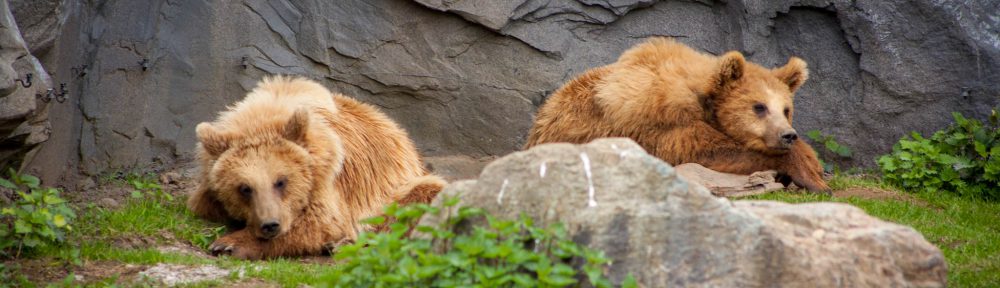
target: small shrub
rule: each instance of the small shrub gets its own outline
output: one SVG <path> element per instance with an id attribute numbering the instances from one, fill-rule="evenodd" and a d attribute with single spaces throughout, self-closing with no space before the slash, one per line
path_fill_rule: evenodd
<path id="1" fill-rule="evenodd" d="M 173 196 L 163 190 L 155 178 L 145 178 L 135 177 L 135 178 L 127 180 L 130 185 L 135 189 L 131 193 L 132 198 L 142 199 L 148 196 L 156 200 L 167 202 L 173 201 Z"/>
<path id="2" fill-rule="evenodd" d="M 440 215 L 440 209 L 422 204 L 403 207 L 389 206 L 384 214 L 396 219 L 388 233 L 362 233 L 354 244 L 340 247 L 334 258 L 346 261 L 333 273 L 324 277 L 326 285 L 334 287 L 552 287 L 582 286 L 581 280 L 594 287 L 611 287 L 611 283 L 604 276 L 604 269 L 610 261 L 600 252 L 583 247 L 571 241 L 561 224 L 550 227 L 537 227 L 529 217 L 523 216 L 516 220 L 502 220 L 488 215 L 478 208 L 462 207 L 457 210 L 457 215 L 449 215 L 439 227 L 417 226 L 417 220 L 427 213 Z M 459 224 L 475 217 L 485 217 L 487 224 L 483 227 L 466 227 Z M 384 225 L 386 217 L 378 217 L 366 220 L 368 225 Z M 409 238 L 405 235 L 413 229 L 428 237 Z M 623 283 L 624 287 L 635 287 L 635 280 L 630 277 Z M 457 205 L 457 198 L 446 202 L 446 207 Z M 580 271 L 570 264 L 575 262 Z"/>
<path id="3" fill-rule="evenodd" d="M 838 143 L 832 135 L 827 135 L 818 130 L 811 130 L 806 133 L 807 137 L 815 143 L 823 146 L 828 151 L 839 157 L 846 158 L 851 158 L 853 155 L 853 151 L 848 147 Z M 833 172 L 839 170 L 836 166 L 827 161 L 820 159 L 820 162 L 826 172 Z M 817 150 L 817 155 L 820 152 L 814 146 L 814 150 Z"/>
<path id="4" fill-rule="evenodd" d="M 947 128 L 936 132 L 929 138 L 925 138 L 915 131 L 908 137 L 904 136 L 893 148 L 893 152 L 877 159 L 886 181 L 910 190 L 936 192 L 943 190 L 950 191 L 963 195 L 993 200 L 1000 200 L 1000 128 L 997 112 L 994 108 L 990 117 L 988 125 L 974 119 L 967 119 L 959 113 L 953 113 L 955 122 Z"/>
<path id="5" fill-rule="evenodd" d="M 19 197 L 13 201 L 12 205 L 0 209 L 0 250 L 0 255 L 7 257 L 19 257 L 23 250 L 37 249 L 62 243 L 66 240 L 66 233 L 72 231 L 71 223 L 77 216 L 60 195 L 60 190 L 53 188 L 39 188 L 39 179 L 30 175 L 19 175 L 11 168 L 9 174 L 10 179 L 0 178 L 0 186 L 14 190 Z"/>

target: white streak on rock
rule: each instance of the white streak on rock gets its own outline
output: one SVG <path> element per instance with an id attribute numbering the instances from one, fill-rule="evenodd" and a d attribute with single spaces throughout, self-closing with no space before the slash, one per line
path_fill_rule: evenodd
<path id="1" fill-rule="evenodd" d="M 509 179 L 504 179 L 497 197 L 497 201 L 498 205 L 502 205 L 502 199 L 509 181 L 507 180 Z"/>
<path id="2" fill-rule="evenodd" d="M 590 166 L 590 162 L 589 158 L 585 152 L 581 152 L 580 157 L 584 165 L 584 169 L 588 184 L 588 207 L 596 207 L 597 203 L 595 200 L 595 191 L 592 178 L 592 174 Z"/>

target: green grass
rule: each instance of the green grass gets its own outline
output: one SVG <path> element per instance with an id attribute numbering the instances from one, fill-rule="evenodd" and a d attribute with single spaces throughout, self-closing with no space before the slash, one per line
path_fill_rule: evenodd
<path id="1" fill-rule="evenodd" d="M 75 247 L 60 247 L 41 250 L 34 257 L 47 258 L 53 261 L 69 261 L 76 252 L 83 264 L 93 261 L 107 261 L 140 265 L 153 265 L 160 263 L 191 265 L 214 265 L 234 272 L 228 280 L 237 282 L 241 279 L 255 278 L 287 287 L 296 287 L 300 283 L 314 283 L 322 275 L 333 270 L 334 265 L 326 264 L 303 263 L 297 260 L 245 261 L 226 258 L 204 257 L 189 254 L 162 252 L 153 247 L 126 249 L 114 245 L 116 240 L 128 238 L 147 238 L 161 244 L 172 242 L 189 243 L 203 250 L 224 230 L 224 226 L 199 220 L 184 207 L 184 199 L 175 199 L 166 203 L 148 197 L 144 199 L 131 199 L 126 201 L 120 209 L 110 210 L 90 206 L 82 208 L 79 212 L 80 217 L 74 225 L 74 233 L 68 243 L 80 243 Z M 115 283 L 117 275 L 108 279 L 94 280 L 86 286 L 107 287 Z M 189 284 L 182 287 L 213 287 L 224 283 L 217 280 Z M 141 282 L 126 284 L 145 286 Z M 19 283 L 26 286 L 32 283 Z"/>
<path id="2" fill-rule="evenodd" d="M 1000 203 L 985 202 L 977 199 L 964 198 L 943 192 L 934 194 L 924 193 L 909 194 L 916 200 L 881 200 L 863 199 L 855 197 L 842 198 L 787 192 L 779 192 L 748 198 L 759 200 L 771 200 L 795 203 L 826 201 L 849 203 L 862 209 L 871 215 L 884 220 L 911 226 L 923 234 L 926 239 L 941 249 L 947 260 L 949 273 L 949 285 L 955 287 L 1000 287 Z M 830 184 L 836 190 L 852 187 L 876 188 L 899 191 L 895 188 L 877 180 L 852 177 L 835 177 Z"/>
<path id="3" fill-rule="evenodd" d="M 106 261 L 144 265 L 163 263 L 191 265 L 215 265 L 235 272 L 227 279 L 189 284 L 184 287 L 212 287 L 248 279 L 257 279 L 287 287 L 295 287 L 302 283 L 315 283 L 321 275 L 331 272 L 335 267 L 330 264 L 305 263 L 295 260 L 248 261 L 160 252 L 154 247 L 126 249 L 112 245 L 116 240 L 131 237 L 143 237 L 163 243 L 172 242 L 190 243 L 204 250 L 222 231 L 222 226 L 197 219 L 184 206 L 184 199 L 180 198 L 165 202 L 148 197 L 125 201 L 120 209 L 113 210 L 91 207 L 81 208 L 69 243 L 79 243 L 75 248 L 66 247 L 43 250 L 33 257 L 48 258 L 52 261 L 69 261 L 76 252 L 84 264 L 94 261 Z M 949 285 L 956 287 L 1000 287 L 1000 203 L 990 203 L 979 200 L 956 197 L 949 193 L 931 194 L 911 194 L 915 200 L 878 200 L 855 198 L 841 198 L 786 192 L 779 192 L 755 197 L 750 199 L 773 200 L 795 203 L 823 201 L 845 202 L 854 205 L 881 219 L 911 226 L 922 233 L 929 241 L 942 249 L 949 266 Z M 874 177 L 834 177 L 829 183 L 835 190 L 858 187 L 898 190 Z M 106 287 L 117 282 L 116 276 L 105 279 L 89 279 L 91 287 Z"/>

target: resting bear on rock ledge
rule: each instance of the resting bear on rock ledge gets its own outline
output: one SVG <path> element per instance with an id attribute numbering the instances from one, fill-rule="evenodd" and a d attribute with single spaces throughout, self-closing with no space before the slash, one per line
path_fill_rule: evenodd
<path id="1" fill-rule="evenodd" d="M 554 93 L 538 111 L 526 148 L 549 142 L 587 143 L 597 138 L 612 137 L 627 137 L 634 140 L 650 153 L 673 165 L 697 163 L 716 171 L 748 175 L 756 171 L 775 170 L 790 177 L 791 181 L 812 191 L 829 192 L 829 188 L 821 176 L 822 169 L 812 148 L 799 139 L 791 124 L 794 110 L 792 102 L 793 94 L 809 77 L 804 60 L 793 57 L 783 67 L 768 69 L 746 61 L 741 53 L 733 51 L 717 57 L 698 52 L 671 39 L 654 38 L 623 53 L 616 63 L 590 70 L 566 84 Z"/>
<path id="2" fill-rule="evenodd" d="M 383 207 L 393 202 L 403 204 L 416 202 L 429 203 L 446 184 L 442 179 L 426 172 L 414 145 L 404 130 L 375 108 L 339 94 L 333 94 L 319 84 L 305 79 L 277 77 L 263 80 L 247 97 L 220 114 L 216 122 L 199 124 L 196 129 L 199 144 L 197 152 L 201 168 L 200 183 L 188 200 L 188 208 L 199 216 L 213 221 L 242 223 L 240 229 L 219 238 L 210 246 L 213 254 L 228 254 L 238 258 L 251 259 L 320 254 L 336 245 L 353 241 L 359 230 L 378 230 L 385 227 L 364 227 L 359 221 L 382 213 Z"/>

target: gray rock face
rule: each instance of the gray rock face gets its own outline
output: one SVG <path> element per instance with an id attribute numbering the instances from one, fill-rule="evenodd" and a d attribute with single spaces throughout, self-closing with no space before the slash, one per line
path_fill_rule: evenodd
<path id="1" fill-rule="evenodd" d="M 13 13 L 21 32 L 25 42 L 30 43 L 29 49 L 33 55 L 40 55 L 44 54 L 54 46 L 62 25 L 66 19 L 67 13 L 59 13 L 58 9 L 62 4 L 62 0 L 35 0 L 21 1 L 16 0 L 9 1 L 10 9 Z"/>
<path id="2" fill-rule="evenodd" d="M 464 205 L 481 207 L 499 217 L 517 217 L 522 213 L 532 217 L 540 226 L 562 221 L 575 241 L 606 252 L 614 260 L 609 269 L 612 280 L 620 281 L 630 272 L 646 287 L 769 287 L 779 283 L 786 287 L 943 287 L 946 283 L 946 264 L 942 253 L 912 228 L 881 221 L 850 205 L 830 203 L 790 204 L 765 201 L 730 201 L 712 196 L 705 188 L 678 178 L 671 166 L 647 154 L 630 139 L 599 139 L 587 145 L 547 144 L 501 158 L 487 166 L 478 179 L 457 182 L 444 190 L 442 195 L 459 197 Z M 442 219 L 426 218 L 422 224 L 432 225 Z"/>
<path id="3" fill-rule="evenodd" d="M 520 0 L 508 1 L 379 0 L 305 1 L 269 0 L 221 1 L 14 1 L 19 22 L 27 22 L 29 47 L 47 51 L 41 58 L 58 83 L 66 83 L 71 96 L 67 104 L 52 106 L 54 136 L 32 164 L 48 181 L 79 170 L 92 175 L 117 168 L 166 164 L 191 156 L 195 141 L 193 128 L 241 97 L 262 76 L 273 73 L 300 74 L 319 79 L 333 89 L 379 106 L 406 128 L 426 156 L 481 158 L 506 154 L 521 148 L 536 109 L 550 92 L 584 70 L 613 62 L 622 51 L 650 36 L 672 36 L 712 54 L 741 49 L 755 62 L 775 67 L 794 54 L 809 61 L 813 76 L 796 98 L 796 128 L 802 131 L 819 129 L 857 151 L 854 159 L 841 159 L 839 164 L 873 166 L 873 156 L 886 152 L 899 137 L 912 130 L 927 132 L 945 127 L 953 110 L 981 118 L 1000 101 L 1000 28 L 994 0 L 954 1 L 791 1 Z"/>
<path id="4" fill-rule="evenodd" d="M 45 108 L 37 106 L 36 93 L 44 93 L 49 86 L 50 81 L 48 75 L 35 57 L 30 54 L 6 1 L 1 1 L 0 6 L 0 169 L 7 167 L 20 168 L 22 161 L 26 155 L 40 143 L 48 138 L 48 123 Z"/>

